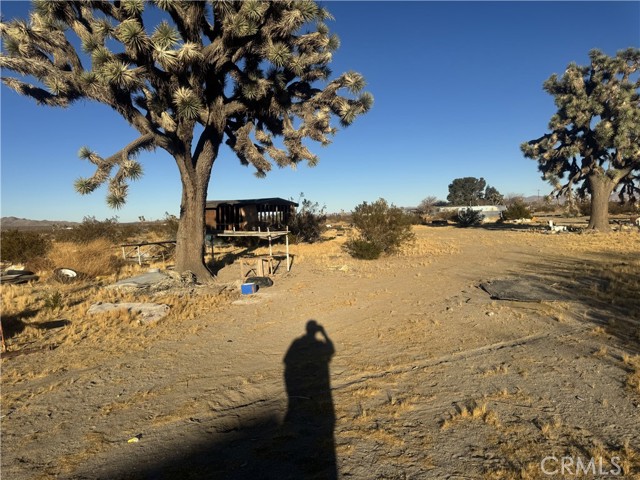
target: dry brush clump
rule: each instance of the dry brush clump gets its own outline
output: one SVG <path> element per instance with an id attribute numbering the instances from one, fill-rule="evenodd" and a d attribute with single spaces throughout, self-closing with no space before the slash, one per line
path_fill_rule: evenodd
<path id="1" fill-rule="evenodd" d="M 116 245 L 107 239 L 95 239 L 84 243 L 62 242 L 56 242 L 48 255 L 48 259 L 55 268 L 70 268 L 92 278 L 107 277 L 117 274 L 121 271 L 125 264 Z"/>
<path id="2" fill-rule="evenodd" d="M 625 382 L 625 386 L 631 391 L 639 395 L 640 395 L 640 355 L 636 355 L 632 357 L 626 354 L 623 358 L 623 362 L 625 367 L 627 371 L 627 377 Z"/>
<path id="3" fill-rule="evenodd" d="M 495 411 L 489 409 L 486 403 L 479 403 L 474 400 L 467 405 L 457 405 L 455 412 L 451 414 L 441 422 L 441 430 L 446 430 L 459 423 L 460 422 L 468 420 L 477 420 L 489 425 L 495 426 L 499 426 L 499 420 Z"/>

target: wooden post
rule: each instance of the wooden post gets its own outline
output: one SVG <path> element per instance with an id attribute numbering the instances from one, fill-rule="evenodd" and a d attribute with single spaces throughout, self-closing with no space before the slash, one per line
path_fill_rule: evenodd
<path id="1" fill-rule="evenodd" d="M 286 250 L 287 266 L 287 272 L 291 271 L 290 270 L 290 263 L 289 252 L 289 248 L 288 231 L 285 235 Z"/>

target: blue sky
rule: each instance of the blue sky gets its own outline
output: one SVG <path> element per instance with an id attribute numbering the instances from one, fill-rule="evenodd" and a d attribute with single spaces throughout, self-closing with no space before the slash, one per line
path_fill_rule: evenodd
<path id="1" fill-rule="evenodd" d="M 313 146 L 321 161 L 314 169 L 301 164 L 297 170 L 275 168 L 265 179 L 257 179 L 224 145 L 215 164 L 209 190 L 209 199 L 271 197 L 297 198 L 302 191 L 306 198 L 325 204 L 329 212 L 351 211 L 357 204 L 382 197 L 399 206 L 416 206 L 426 195 L 446 199 L 450 181 L 465 176 L 483 177 L 503 194 L 545 195 L 551 187 L 540 179 L 535 162 L 523 158 L 518 145 L 546 133 L 548 121 L 555 111 L 552 97 L 542 91 L 542 83 L 553 73 L 561 74 L 569 63 L 588 64 L 588 51 L 596 47 L 611 55 L 624 48 L 640 46 L 640 2 L 323 2 L 336 19 L 328 25 L 342 40 L 331 67 L 336 75 L 349 69 L 363 73 L 376 102 L 370 112 L 336 135 L 330 147 Z M 65 110 L 41 107 L 1 86 L 1 215 L 37 219 L 80 221 L 85 215 L 103 219 L 117 215 L 121 221 L 162 218 L 165 212 L 179 213 L 180 181 L 173 159 L 162 150 L 140 155 L 145 177 L 131 185 L 127 206 L 117 211 L 106 207 L 104 189 L 83 197 L 73 191 L 73 181 L 79 176 L 91 176 L 91 166 L 76 157 L 83 144 L 107 157 L 135 138 L 137 133 L 118 115 L 105 106 L 87 102 L 77 103 Z M 0 4 L 5 18 L 24 16 L 29 3 L 4 1 Z"/>

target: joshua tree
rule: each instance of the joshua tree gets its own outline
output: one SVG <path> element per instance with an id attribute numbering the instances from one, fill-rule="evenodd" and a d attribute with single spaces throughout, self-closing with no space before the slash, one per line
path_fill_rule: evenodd
<path id="1" fill-rule="evenodd" d="M 303 160 L 313 167 L 319 159 L 307 147 L 307 138 L 326 145 L 337 129 L 331 125 L 335 117 L 345 127 L 372 106 L 372 95 L 361 92 L 365 83 L 362 75 L 350 71 L 330 80 L 329 64 L 339 42 L 322 21 L 332 18 L 328 12 L 310 0 L 284 1 L 173 1 L 169 0 L 87 1 L 56 1 L 36 0 L 28 20 L 1 21 L 0 30 L 4 43 L 0 66 L 21 76 L 1 79 L 12 89 L 46 106 L 65 107 L 83 98 L 109 105 L 139 132 L 139 138 L 107 157 L 82 146 L 78 155 L 96 165 L 95 175 L 75 181 L 76 190 L 85 195 L 108 182 L 107 204 L 116 209 L 125 203 L 129 181 L 140 177 L 143 167 L 134 159 L 141 150 L 162 148 L 176 159 L 182 184 L 180 222 L 177 237 L 176 268 L 194 272 L 202 281 L 211 277 L 202 260 L 205 229 L 204 210 L 212 167 L 223 141 L 235 152 L 241 163 L 253 166 L 261 178 L 275 165 L 294 167 Z M 83 53 L 74 47 L 80 43 Z"/>
<path id="2" fill-rule="evenodd" d="M 486 202 L 492 205 L 500 205 L 504 203 L 504 197 L 496 188 L 491 186 L 487 186 L 483 197 Z"/>
<path id="3" fill-rule="evenodd" d="M 526 157 L 537 160 L 544 178 L 553 183 L 558 196 L 571 193 L 574 187 L 578 187 L 578 194 L 584 197 L 587 193 L 591 195 L 591 213 L 588 228 L 603 231 L 609 230 L 608 215 L 608 205 L 611 194 L 618 189 L 621 199 L 626 195 L 635 202 L 640 177 L 640 67 L 640 49 L 630 48 L 610 57 L 597 50 L 590 51 L 591 66 L 581 66 L 571 63 L 560 78 L 554 74 L 544 84 L 544 89 L 554 97 L 558 111 L 551 119 L 549 125 L 550 133 L 520 146 Z"/>

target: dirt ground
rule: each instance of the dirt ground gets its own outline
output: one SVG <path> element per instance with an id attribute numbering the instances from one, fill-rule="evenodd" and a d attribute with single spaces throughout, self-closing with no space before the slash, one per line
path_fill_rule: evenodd
<path id="1" fill-rule="evenodd" d="M 2 359 L 2 479 L 63 479 L 441 479 L 640 478 L 640 233 L 636 231 L 607 234 L 549 234 L 505 229 L 416 227 L 417 241 L 400 255 L 373 261 L 354 261 L 341 248 L 341 236 L 314 246 L 292 246 L 294 261 L 290 273 L 281 264 L 272 286 L 248 297 L 238 294 L 239 264 L 226 265 L 220 272 L 217 287 L 203 287 L 187 294 L 194 297 L 211 288 L 224 300 L 209 313 L 190 319 L 135 327 L 130 334 L 100 342 L 94 335 L 53 349 Z M 551 297 L 525 302 L 492 299 L 479 285 L 497 279 L 512 279 L 526 289 L 547 288 Z M 304 332 L 310 319 L 323 327 L 325 332 Z"/>

